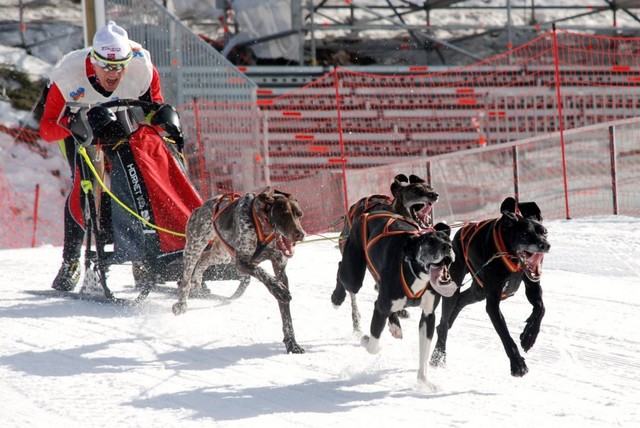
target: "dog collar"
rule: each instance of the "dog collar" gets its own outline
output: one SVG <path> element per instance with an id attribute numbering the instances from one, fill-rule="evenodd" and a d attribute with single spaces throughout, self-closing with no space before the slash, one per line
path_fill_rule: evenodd
<path id="1" fill-rule="evenodd" d="M 408 284 L 405 277 L 404 270 L 404 266 L 405 262 L 409 265 L 409 269 L 416 280 L 418 276 L 413 269 L 411 262 L 407 257 L 404 257 L 400 264 L 400 278 L 404 293 L 408 298 L 413 299 L 418 299 L 422 297 L 422 296 L 429 287 L 429 282 L 427 281 L 424 287 L 417 292 L 414 293 Z"/>
<path id="2" fill-rule="evenodd" d="M 266 212 L 258 212 L 258 207 L 256 203 L 257 195 L 252 202 L 252 218 L 256 232 L 257 244 L 254 254 L 252 255 L 251 262 L 255 264 L 255 261 L 272 241 L 276 238 L 277 234 L 268 221 Z M 269 233 L 265 235 L 265 229 L 270 229 Z"/>
<path id="3" fill-rule="evenodd" d="M 255 259 L 263 252 L 266 247 L 276 236 L 275 231 L 271 231 L 270 235 L 265 235 L 263 224 L 269 225 L 264 213 L 260 216 L 257 212 L 257 209 L 254 198 L 251 209 L 252 213 L 252 218 L 257 237 L 257 247 L 251 259 L 251 263 L 255 263 Z M 240 198 L 241 194 L 233 192 L 219 195 L 215 203 L 213 219 L 213 226 L 217 237 L 229 253 L 235 258 L 235 251 L 232 246 L 223 240 L 216 226 L 216 220 L 231 204 L 233 202 Z M 226 205 L 221 206 L 223 201 L 227 201 Z M 265 220 L 261 222 L 261 216 Z"/>

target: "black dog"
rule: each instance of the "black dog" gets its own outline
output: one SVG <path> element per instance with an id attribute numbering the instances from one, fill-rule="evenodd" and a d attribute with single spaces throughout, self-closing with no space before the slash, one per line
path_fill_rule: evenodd
<path id="1" fill-rule="evenodd" d="M 500 309 L 500 301 L 516 293 L 522 281 L 526 288 L 526 297 L 534 308 L 520 336 L 520 342 L 524 351 L 528 351 L 535 343 L 545 311 L 540 282 L 542 261 L 545 253 L 550 249 L 546 228 L 541 224 L 542 218 L 540 210 L 535 202 L 516 203 L 515 199 L 509 197 L 504 200 L 500 208 L 502 216 L 498 218 L 465 225 L 456 233 L 452 242 L 456 260 L 451 266 L 451 275 L 454 282 L 460 284 L 467 273 L 471 273 L 472 285 L 463 292 L 458 291 L 451 297 L 443 299 L 441 322 L 437 328 L 437 340 L 431 361 L 431 365 L 444 365 L 446 357 L 446 343 L 448 331 L 452 326 L 458 314 L 466 305 L 486 299 L 486 310 L 496 331 L 500 337 L 510 362 L 512 376 L 524 376 L 528 371 L 524 358 L 520 355 L 517 345 L 511 337 Z"/>
<path id="2" fill-rule="evenodd" d="M 336 287 L 331 297 L 333 304 L 338 306 L 344 302 L 347 292 L 357 294 L 362 284 L 367 269 L 376 280 L 378 292 L 370 328 L 370 336 L 363 336 L 361 342 L 371 354 L 379 352 L 379 339 L 388 317 L 395 316 L 396 312 L 408 306 L 421 306 L 422 313 L 419 325 L 420 339 L 419 354 L 420 356 L 418 378 L 426 383 L 427 360 L 429 349 L 435 326 L 434 311 L 438 304 L 440 295 L 451 296 L 458 288 L 450 279 L 448 268 L 454 257 L 450 237 L 450 228 L 441 222 L 432 229 L 423 229 L 401 216 L 386 212 L 377 211 L 364 214 L 356 221 L 345 244 L 341 263 L 339 264 Z"/>
<path id="3" fill-rule="evenodd" d="M 344 219 L 344 223 L 339 242 L 341 252 L 351 229 L 353 222 L 365 213 L 380 210 L 392 212 L 412 221 L 424 228 L 431 225 L 430 215 L 432 206 L 438 199 L 439 195 L 427 184 L 425 180 L 413 174 L 408 178 L 403 174 L 397 174 L 390 186 L 392 197 L 384 195 L 370 195 L 359 200 L 350 207 Z"/>
<path id="4" fill-rule="evenodd" d="M 372 195 L 362 198 L 351 206 L 344 218 L 344 225 L 339 240 L 339 248 L 342 253 L 353 224 L 362 214 L 374 211 L 387 211 L 397 214 L 414 223 L 421 228 L 428 228 L 431 224 L 430 214 L 433 205 L 438 199 L 439 195 L 423 179 L 413 174 L 408 177 L 403 174 L 397 174 L 391 184 L 390 190 L 393 197 L 382 195 Z M 355 295 L 350 294 L 353 331 L 360 332 L 360 316 Z"/>

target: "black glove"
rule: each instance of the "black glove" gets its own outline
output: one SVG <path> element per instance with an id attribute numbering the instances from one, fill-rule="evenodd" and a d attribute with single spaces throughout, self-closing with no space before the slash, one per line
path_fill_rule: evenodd
<path id="1" fill-rule="evenodd" d="M 87 123 L 83 120 L 80 112 L 69 112 L 64 116 L 68 118 L 66 127 L 67 127 L 76 141 L 82 145 L 86 145 L 92 138 L 92 134 L 91 130 L 87 125 Z"/>
<path id="2" fill-rule="evenodd" d="M 175 108 L 168 104 L 161 104 L 160 107 L 153 116 L 150 121 L 151 125 L 158 126 L 167 132 L 170 138 L 176 142 L 179 151 L 182 152 L 184 144 L 184 138 L 181 127 L 180 119 L 178 113 Z"/>
<path id="3" fill-rule="evenodd" d="M 88 110 L 87 115 L 87 120 L 91 129 L 95 132 L 105 127 L 109 124 L 113 122 L 117 121 L 115 114 L 113 111 L 105 107 L 98 105 Z"/>
<path id="4" fill-rule="evenodd" d="M 154 113 L 158 111 L 162 106 L 166 105 L 165 103 L 155 102 L 148 102 L 140 106 L 144 112 L 145 116 L 149 115 L 150 113 Z"/>
<path id="5" fill-rule="evenodd" d="M 98 139 L 103 144 L 114 144 L 129 137 L 129 134 L 124 127 L 118 120 L 114 112 L 108 108 L 99 105 L 91 108 L 87 113 L 87 121 L 92 131 L 95 143 Z"/>

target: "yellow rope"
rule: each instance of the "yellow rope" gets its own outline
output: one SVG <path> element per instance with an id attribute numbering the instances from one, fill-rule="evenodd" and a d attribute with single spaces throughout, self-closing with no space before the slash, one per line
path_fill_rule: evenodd
<path id="1" fill-rule="evenodd" d="M 139 220 L 147 226 L 156 230 L 176 236 L 183 237 L 187 236 L 183 233 L 172 231 L 153 224 L 136 213 L 114 195 L 102 180 L 99 175 L 86 151 L 86 147 L 80 146 L 78 150 L 85 160 L 86 163 L 102 189 L 107 194 L 119 205 L 126 211 Z"/>
<path id="2" fill-rule="evenodd" d="M 85 160 L 86 163 L 102 189 L 108 195 L 119 205 L 126 211 L 149 227 L 175 236 L 184 237 L 187 236 L 183 233 L 172 231 L 153 224 L 139 215 L 115 196 L 101 179 L 86 151 L 86 147 L 80 146 L 78 150 Z M 326 240 L 334 241 L 340 237 L 328 237 L 318 234 L 319 238 L 303 241 L 301 244 Z M 83 188 L 85 188 L 85 193 L 92 188 L 89 180 L 89 183 L 83 183 Z"/>

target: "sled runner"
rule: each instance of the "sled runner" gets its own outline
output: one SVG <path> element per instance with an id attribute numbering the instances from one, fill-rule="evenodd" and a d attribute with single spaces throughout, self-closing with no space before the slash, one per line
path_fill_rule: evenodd
<path id="1" fill-rule="evenodd" d="M 76 143 L 76 149 L 81 155 L 80 172 L 85 208 L 83 212 L 86 234 L 84 279 L 79 294 L 80 298 L 116 299 L 107 284 L 107 273 L 110 265 L 132 262 L 134 266 L 134 279 L 140 292 L 134 302 L 142 301 L 156 285 L 169 281 L 178 281 L 182 272 L 182 255 L 185 243 L 185 225 L 192 211 L 204 203 L 188 178 L 182 150 L 183 138 L 177 111 L 168 105 L 136 100 L 118 100 L 94 106 L 76 103 L 68 103 L 70 110 L 75 112 L 69 128 Z M 247 287 L 250 278 L 238 276 L 234 266 L 213 266 L 204 277 L 209 280 L 240 280 L 240 284 L 232 299 L 240 296 Z M 108 167 L 107 180 L 103 180 L 87 153 L 88 147 L 95 146 L 104 153 Z M 97 202 L 95 186 L 102 190 L 102 202 Z M 147 124 L 147 115 L 152 117 Z"/>

